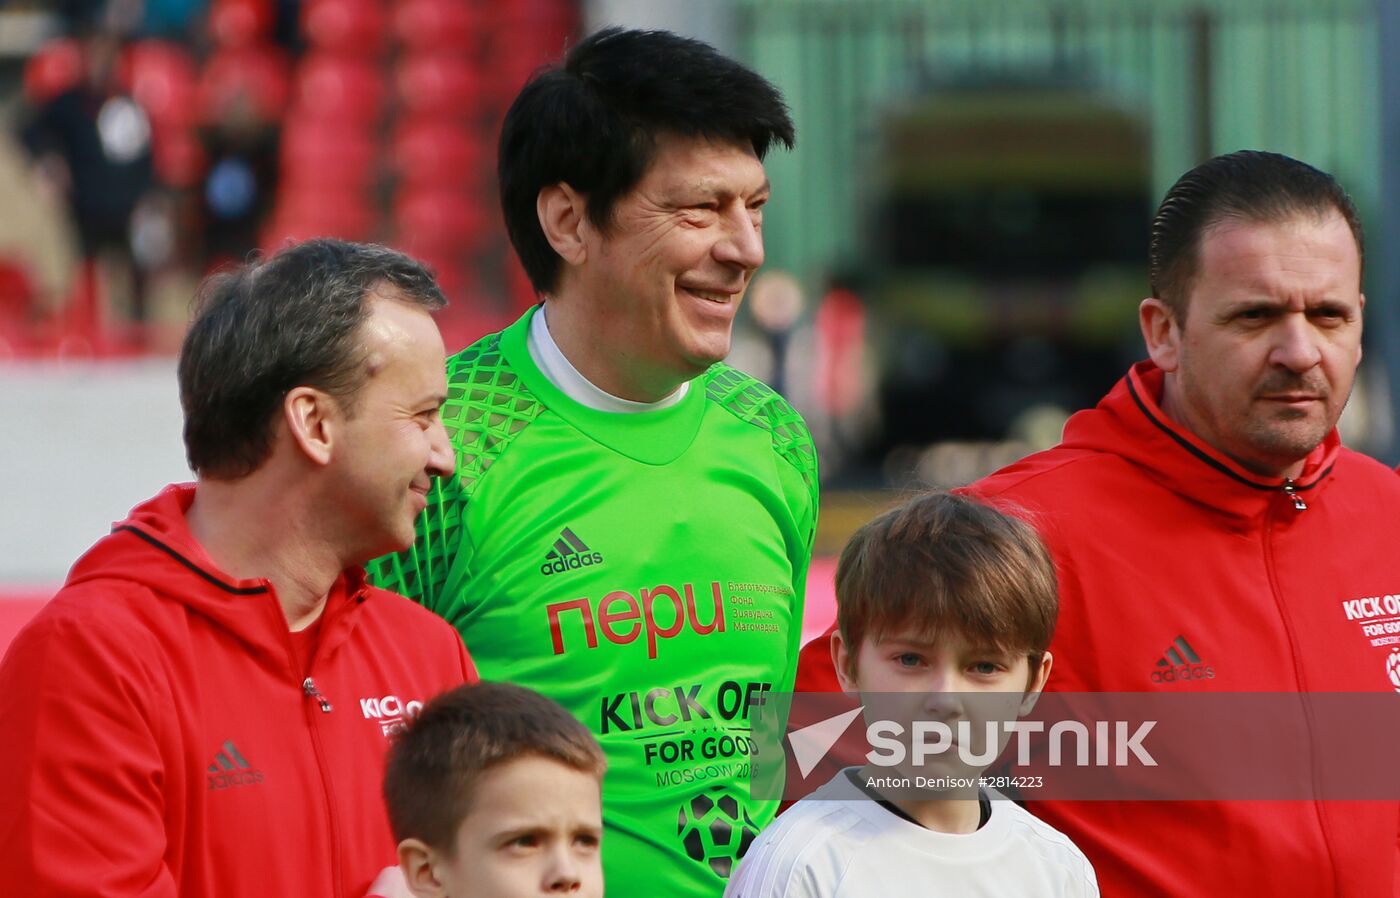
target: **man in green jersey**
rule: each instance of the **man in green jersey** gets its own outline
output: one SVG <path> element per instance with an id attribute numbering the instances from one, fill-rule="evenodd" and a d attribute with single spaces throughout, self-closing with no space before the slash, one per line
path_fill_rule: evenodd
<path id="1" fill-rule="evenodd" d="M 447 361 L 449 396 L 442 415 L 457 452 L 458 474 L 435 487 L 413 548 L 376 564 L 376 579 L 437 611 L 460 629 L 484 678 L 517 682 L 552 696 L 593 729 L 607 753 L 604 856 L 608 890 L 617 895 L 717 896 L 753 837 L 774 816 L 775 802 L 751 800 L 748 787 L 750 699 L 792 686 L 817 502 L 816 458 L 809 432 L 790 405 L 763 384 L 723 364 L 743 292 L 763 259 L 761 221 L 770 188 L 761 161 L 773 141 L 792 147 L 794 130 L 779 92 L 761 77 L 704 44 L 668 33 L 612 30 L 593 35 L 524 88 L 507 115 L 500 143 L 499 174 L 504 215 L 511 239 L 542 302 L 505 331 L 488 336 Z"/>

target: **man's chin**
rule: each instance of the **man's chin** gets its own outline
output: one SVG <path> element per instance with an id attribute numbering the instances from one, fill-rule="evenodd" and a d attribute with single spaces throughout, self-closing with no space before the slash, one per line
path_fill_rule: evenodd
<path id="1" fill-rule="evenodd" d="M 728 353 L 722 355 L 704 354 L 692 355 L 684 360 L 684 366 L 678 373 L 684 381 L 688 381 L 703 374 L 716 364 L 724 361 Z"/>
<path id="2" fill-rule="evenodd" d="M 1315 423 L 1309 423 L 1301 427 L 1275 426 L 1262 433 L 1256 434 L 1249 442 L 1252 457 L 1257 463 L 1249 466 L 1264 470 L 1283 470 L 1301 462 L 1322 443 L 1331 429 Z"/>
<path id="3" fill-rule="evenodd" d="M 384 538 L 380 541 L 375 549 L 366 557 L 365 562 L 387 555 L 404 551 L 411 547 L 416 539 L 415 520 L 397 529 L 391 534 L 384 534 Z"/>

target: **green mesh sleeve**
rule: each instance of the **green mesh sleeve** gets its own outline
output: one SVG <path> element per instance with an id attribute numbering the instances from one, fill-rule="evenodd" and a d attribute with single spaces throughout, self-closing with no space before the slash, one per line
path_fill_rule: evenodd
<path id="1" fill-rule="evenodd" d="M 462 580 L 470 562 L 472 542 L 465 515 L 472 495 L 487 470 L 513 440 L 544 410 L 544 406 L 528 391 L 500 352 L 500 334 L 491 334 L 447 360 L 448 395 L 441 414 L 457 459 L 454 475 L 438 479 L 428 498 L 428 506 L 417 522 L 415 544 L 406 550 L 377 559 L 367 567 L 373 583 L 407 596 L 452 621 L 467 598 L 448 588 Z"/>

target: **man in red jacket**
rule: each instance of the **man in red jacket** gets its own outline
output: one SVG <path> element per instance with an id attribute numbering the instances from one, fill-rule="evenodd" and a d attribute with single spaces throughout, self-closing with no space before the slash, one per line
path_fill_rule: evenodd
<path id="1" fill-rule="evenodd" d="M 360 563 L 409 544 L 433 477 L 450 475 L 455 462 L 438 411 L 445 398 L 444 346 L 430 313 L 444 302 L 430 275 L 416 261 L 382 248 L 318 239 L 207 283 L 178 362 L 187 452 L 198 484 L 171 486 L 140 506 L 75 564 L 63 589 L 14 641 L 0 666 L 0 866 L 4 893 L 37 898 L 71 896 L 360 898 L 396 854 L 379 793 L 387 741 L 433 694 L 476 677 L 456 630 L 408 600 L 366 585 Z"/>
<path id="2" fill-rule="evenodd" d="M 1341 446 L 1336 428 L 1361 357 L 1363 243 L 1356 209 L 1334 178 L 1281 155 L 1248 151 L 1215 158 L 1184 175 L 1164 198 L 1152 227 L 1152 296 L 1141 303 L 1140 321 L 1150 360 L 1136 364 L 1098 406 L 1070 418 L 1061 445 L 1027 458 L 968 487 L 983 497 L 1002 499 L 1029 512 L 1056 557 L 1062 593 L 1051 688 L 1064 692 L 1390 692 L 1399 653 L 1393 639 L 1376 636 L 1370 611 L 1400 592 L 1400 555 L 1394 544 L 1395 521 L 1400 520 L 1400 480 L 1377 462 Z M 1252 895 L 1385 896 L 1394 892 L 1398 809 L 1395 801 L 1035 802 L 1030 809 L 1072 838 L 1094 862 L 1104 896 Z M 829 651 L 820 639 L 803 650 L 798 689 L 834 689 Z M 1313 748 L 1324 734 L 1308 730 Z"/>

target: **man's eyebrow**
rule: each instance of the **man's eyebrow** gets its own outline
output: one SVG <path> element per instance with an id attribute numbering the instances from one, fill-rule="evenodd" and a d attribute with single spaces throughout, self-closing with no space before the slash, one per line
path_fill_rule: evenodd
<path id="1" fill-rule="evenodd" d="M 737 196 L 739 192 L 717 180 L 712 180 L 707 178 L 693 182 L 678 189 L 677 194 L 683 196 L 693 196 L 697 194 L 725 199 Z M 771 182 L 766 176 L 761 185 L 751 193 L 753 197 L 762 196 L 771 192 Z"/>
<path id="2" fill-rule="evenodd" d="M 421 406 L 430 406 L 434 409 L 439 408 L 446 403 L 447 395 L 445 392 L 435 392 L 429 394 L 423 398 L 419 404 Z"/>
<path id="3" fill-rule="evenodd" d="M 1263 296 L 1256 296 L 1237 300 L 1229 302 L 1219 311 L 1223 318 L 1243 311 L 1279 309 L 1287 305 L 1286 301 L 1278 298 Z"/>

